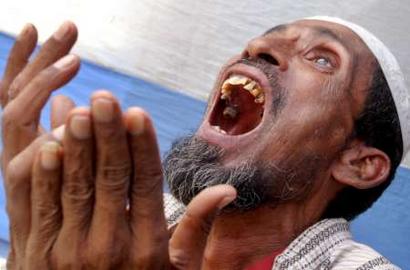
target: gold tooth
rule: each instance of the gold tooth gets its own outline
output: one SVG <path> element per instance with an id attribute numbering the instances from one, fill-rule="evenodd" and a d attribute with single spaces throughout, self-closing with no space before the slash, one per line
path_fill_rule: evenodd
<path id="1" fill-rule="evenodd" d="M 264 95 L 262 94 L 258 96 L 257 96 L 254 101 L 254 102 L 259 104 L 264 103 L 265 99 Z"/>
<path id="2" fill-rule="evenodd" d="M 250 92 L 254 97 L 258 97 L 261 93 L 262 95 L 262 90 L 260 88 L 256 88 L 254 90 L 253 88 Z"/>
<path id="3" fill-rule="evenodd" d="M 232 85 L 242 85 L 240 84 L 244 85 L 247 84 L 247 83 L 249 80 L 250 79 L 244 76 L 238 75 L 233 75 L 235 76 L 231 76 L 226 82 L 227 82 Z"/>
<path id="4" fill-rule="evenodd" d="M 223 83 L 221 91 L 222 94 L 221 97 L 222 100 L 230 99 L 230 98 L 232 91 L 231 86 L 242 85 L 244 89 L 250 92 L 255 98 L 255 103 L 264 103 L 265 98 L 264 95 L 263 90 L 258 86 L 257 82 L 247 77 L 240 75 L 233 75 L 230 77 Z"/>
<path id="5" fill-rule="evenodd" d="M 221 99 L 226 100 L 224 99 L 229 99 L 230 96 L 232 91 L 231 90 L 228 85 L 228 84 L 225 85 L 224 83 L 224 87 L 223 85 L 221 92 L 222 96 L 221 94 Z"/>
<path id="6" fill-rule="evenodd" d="M 256 86 L 256 82 L 252 80 L 247 84 L 243 87 L 243 88 L 249 91 L 254 90 L 252 89 Z"/>
<path id="7" fill-rule="evenodd" d="M 229 87 L 229 83 L 227 80 L 223 83 L 222 88 L 223 89 L 228 89 Z"/>

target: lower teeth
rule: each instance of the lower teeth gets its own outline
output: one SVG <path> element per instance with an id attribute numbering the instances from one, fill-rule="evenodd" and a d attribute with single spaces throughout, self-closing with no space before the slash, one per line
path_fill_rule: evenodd
<path id="1" fill-rule="evenodd" d="M 227 134 L 226 131 L 221 129 L 220 126 L 213 126 L 214 129 L 219 132 L 223 134 Z"/>

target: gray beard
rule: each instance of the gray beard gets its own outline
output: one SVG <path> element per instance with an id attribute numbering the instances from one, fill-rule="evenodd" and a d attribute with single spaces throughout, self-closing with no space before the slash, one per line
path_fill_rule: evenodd
<path id="1" fill-rule="evenodd" d="M 164 160 L 164 173 L 172 195 L 186 205 L 201 191 L 208 187 L 220 184 L 229 184 L 236 188 L 238 196 L 227 208 L 233 210 L 248 210 L 256 208 L 262 205 L 267 205 L 274 207 L 281 203 L 302 200 L 308 195 L 311 189 L 313 180 L 322 165 L 318 157 L 310 156 L 300 157 L 296 160 L 286 162 L 289 166 L 282 166 L 254 160 L 250 160 L 234 167 L 225 167 L 220 163 L 224 153 L 221 149 L 193 136 L 189 136 L 179 140 L 173 144 L 172 148 Z"/>

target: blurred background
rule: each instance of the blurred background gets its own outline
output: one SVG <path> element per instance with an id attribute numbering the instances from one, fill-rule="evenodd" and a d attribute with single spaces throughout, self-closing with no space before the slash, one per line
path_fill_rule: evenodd
<path id="1" fill-rule="evenodd" d="M 220 66 L 231 56 L 240 52 L 248 41 L 274 25 L 313 15 L 326 15 L 337 16 L 360 24 L 374 33 L 393 51 L 402 67 L 409 86 L 410 59 L 408 30 L 410 21 L 410 1 L 354 0 L 337 1 L 314 0 L 308 1 L 286 0 L 278 1 L 256 0 L 230 1 L 203 0 L 199 1 L 185 0 L 119 0 L 115 1 L 95 0 L 8 0 L 2 0 L 0 6 L 0 72 L 3 71 L 7 55 L 13 43 L 13 38 L 28 21 L 37 26 L 41 44 L 66 19 L 76 23 L 79 29 L 79 39 L 73 51 L 84 59 L 80 73 L 76 79 L 58 92 L 69 95 L 80 105 L 86 105 L 93 90 L 102 88 L 112 90 L 121 101 L 124 108 L 133 105 L 141 106 L 150 112 L 155 121 L 162 153 L 166 152 L 175 138 L 195 131 L 205 107 L 205 103 Z M 384 196 L 368 211 L 353 222 L 352 228 L 356 239 L 369 244 L 404 269 L 410 269 L 410 216 L 409 212 L 410 172 L 407 166 L 410 162 L 406 161 L 399 170 L 395 180 Z M 8 243 L 8 225 L 4 207 L 4 195 L 0 192 L 0 255 L 6 256 Z M 47 127 L 49 123 L 49 106 L 43 111 L 42 122 Z"/>

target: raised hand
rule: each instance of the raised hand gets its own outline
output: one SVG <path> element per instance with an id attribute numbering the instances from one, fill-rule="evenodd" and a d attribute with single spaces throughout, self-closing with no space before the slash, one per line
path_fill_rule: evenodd
<path id="1" fill-rule="evenodd" d="M 23 171 L 22 167 L 11 164 L 14 157 L 25 149 L 41 134 L 39 124 L 41 110 L 47 101 L 51 93 L 74 77 L 79 68 L 80 62 L 77 56 L 67 55 L 77 39 L 77 30 L 74 24 L 66 22 L 46 41 L 33 61 L 29 62 L 29 58 L 33 51 L 37 42 L 37 31 L 33 25 L 27 25 L 19 35 L 9 55 L 7 65 L 0 86 L 0 98 L 3 109 L 2 128 L 3 150 L 1 164 L 7 198 L 7 210 L 9 214 L 11 235 L 11 242 L 8 269 L 19 269 L 19 264 L 14 262 L 16 256 L 20 258 L 24 255 L 25 241 L 30 231 L 30 177 L 31 171 Z M 68 112 L 74 105 L 72 101 L 65 97 L 59 96 L 54 99 L 52 107 L 52 115 L 51 120 L 53 128 L 63 123 Z M 16 206 L 21 212 L 14 211 Z"/>
<path id="2" fill-rule="evenodd" d="M 202 260 L 207 237 L 213 218 L 219 210 L 234 199 L 236 195 L 235 190 L 229 186 L 217 186 L 206 190 L 195 198 L 187 208 L 186 214 L 177 227 L 170 242 L 163 211 L 162 190 L 162 172 L 157 143 L 152 123 L 147 114 L 138 108 L 131 108 L 123 115 L 115 98 L 109 92 L 103 91 L 93 95 L 90 108 L 76 108 L 69 115 L 62 145 L 55 142 L 47 142 L 38 153 L 33 166 L 32 188 L 31 229 L 26 245 L 23 269 L 207 269 Z"/>

